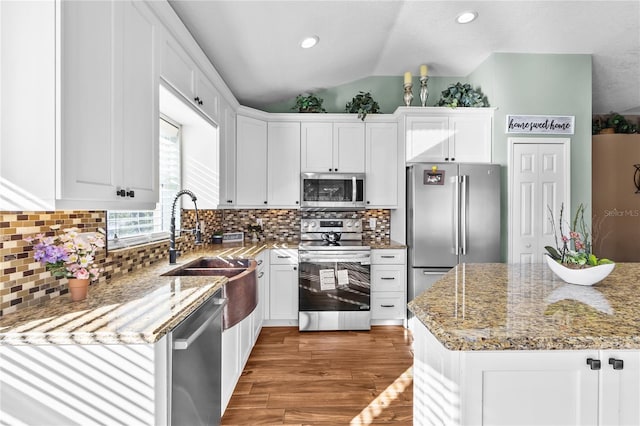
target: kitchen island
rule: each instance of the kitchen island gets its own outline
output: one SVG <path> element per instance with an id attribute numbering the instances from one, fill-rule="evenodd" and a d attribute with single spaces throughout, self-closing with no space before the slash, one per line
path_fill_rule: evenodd
<path id="1" fill-rule="evenodd" d="M 412 314 L 411 327 L 414 334 L 414 421 L 418 424 L 604 424 L 640 424 L 640 294 L 637 287 L 640 283 L 640 264 L 618 264 L 610 276 L 591 288 L 563 283 L 543 264 L 460 264 L 408 304 Z"/>

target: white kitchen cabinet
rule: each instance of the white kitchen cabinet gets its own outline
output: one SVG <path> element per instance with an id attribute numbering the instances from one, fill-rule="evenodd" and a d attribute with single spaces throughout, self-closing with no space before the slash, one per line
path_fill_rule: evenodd
<path id="1" fill-rule="evenodd" d="M 221 381 L 222 394 L 221 402 L 222 412 L 223 414 L 229 402 L 241 373 L 244 364 L 241 363 L 240 350 L 240 335 L 241 329 L 240 322 L 232 327 L 223 331 L 222 336 L 221 365 L 222 363 Z"/>
<path id="2" fill-rule="evenodd" d="M 371 314 L 372 324 L 378 325 L 383 324 L 403 324 L 406 317 L 406 253 L 404 249 L 373 249 L 371 255 Z"/>
<path id="3" fill-rule="evenodd" d="M 298 321 L 298 261 L 296 249 L 273 249 L 270 251 L 269 306 L 269 325 L 297 325 Z"/>
<path id="4" fill-rule="evenodd" d="M 127 209 L 154 208 L 158 198 L 158 86 L 156 44 L 157 22 L 145 3 L 126 1 L 122 2 L 39 2 L 31 4 L 12 3 L 2 4 L 3 34 L 2 102 L 3 106 L 2 153 L 2 193 L 16 195 L 3 197 L 0 207 L 4 210 L 47 210 L 75 208 L 90 209 Z M 24 158 L 30 158 L 30 167 L 38 173 L 24 173 Z M 21 98 L 31 103 L 30 110 Z M 26 69 L 33 70 L 35 74 L 22 72 Z M 3 115 L 10 107 L 11 115 Z M 58 49 L 52 40 L 59 40 Z M 25 56 L 38 57 L 33 61 Z M 32 126 L 35 118 L 39 126 Z M 60 25 L 55 24 L 59 15 Z"/>
<path id="5" fill-rule="evenodd" d="M 426 424 L 433 420 L 449 424 L 567 425 L 572 424 L 640 424 L 640 350 L 616 350 L 498 351 L 449 351 L 416 319 L 417 323 L 412 329 L 414 333 L 414 423 Z M 624 361 L 623 369 L 615 371 L 609 363 L 609 358 Z M 601 362 L 599 369 L 591 369 L 588 359 Z"/>
<path id="6" fill-rule="evenodd" d="M 162 64 L 160 73 L 162 78 L 176 90 L 183 95 L 186 100 L 194 107 L 203 112 L 211 119 L 215 122 L 218 122 L 221 101 L 219 93 L 203 72 L 199 68 L 196 63 L 179 43 L 169 34 L 165 32 L 164 42 L 162 49 Z"/>
<path id="7" fill-rule="evenodd" d="M 268 153 L 267 168 L 267 200 L 270 208 L 299 208 L 300 192 L 300 122 L 268 122 L 267 149 Z"/>
<path id="8" fill-rule="evenodd" d="M 365 171 L 364 155 L 365 151 L 365 132 L 364 123 L 356 122 L 352 123 L 344 122 L 302 122 L 301 127 L 301 172 L 330 172 L 361 173 Z"/>
<path id="9" fill-rule="evenodd" d="M 491 162 L 492 148 L 492 138 L 493 108 L 459 108 L 455 109 L 428 107 L 416 111 L 409 108 L 400 109 L 405 114 L 406 144 L 406 162 L 472 162 L 487 163 Z"/>
<path id="10" fill-rule="evenodd" d="M 236 111 L 227 103 L 222 101 L 221 108 L 221 122 L 219 139 L 220 141 L 220 162 L 219 187 L 220 193 L 219 198 L 220 208 L 226 208 L 235 206 L 236 194 Z"/>
<path id="11" fill-rule="evenodd" d="M 236 207 L 264 207 L 268 204 L 267 197 L 267 125 L 265 121 L 237 114 L 236 121 L 237 125 L 236 136 Z"/>
<path id="12" fill-rule="evenodd" d="M 259 297 L 258 305 L 255 312 L 254 325 L 254 340 L 257 340 L 265 319 L 269 317 L 269 251 L 262 251 L 255 259 L 258 264 L 256 271 L 259 290 L 258 298 Z"/>
<path id="13" fill-rule="evenodd" d="M 399 190 L 398 181 L 399 166 L 398 161 L 398 136 L 397 123 L 366 123 L 366 190 L 365 194 L 367 207 L 378 208 L 398 208 L 398 194 Z"/>

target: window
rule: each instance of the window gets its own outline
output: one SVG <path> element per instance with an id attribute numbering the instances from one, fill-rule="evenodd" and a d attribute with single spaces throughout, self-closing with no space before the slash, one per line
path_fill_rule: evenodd
<path id="1" fill-rule="evenodd" d="M 162 116 L 159 123 L 159 182 L 160 188 L 159 201 L 155 210 L 139 211 L 107 211 L 107 229 L 109 248 L 114 249 L 165 238 L 169 235 L 171 212 L 173 198 L 181 186 L 181 172 L 180 145 L 181 127 L 168 117 Z M 176 215 L 176 227 L 179 228 L 180 215 Z M 179 212 L 180 206 L 180 199 L 176 204 L 176 211 Z"/>

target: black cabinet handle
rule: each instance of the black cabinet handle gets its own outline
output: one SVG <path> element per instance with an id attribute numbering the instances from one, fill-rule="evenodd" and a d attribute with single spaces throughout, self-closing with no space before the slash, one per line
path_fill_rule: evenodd
<path id="1" fill-rule="evenodd" d="M 135 194 L 133 190 L 129 191 L 128 192 L 127 190 L 126 195 L 132 198 L 136 197 L 135 196 Z"/>
<path id="2" fill-rule="evenodd" d="M 616 370 L 622 370 L 624 366 L 624 363 L 622 359 L 609 358 L 608 363 L 613 366 L 613 369 Z"/>
<path id="3" fill-rule="evenodd" d="M 395 258 L 395 255 L 382 255 L 379 257 L 384 258 L 393 258 L 391 259 Z"/>
<path id="4" fill-rule="evenodd" d="M 257 263 L 258 266 L 262 264 L 263 262 L 263 260 L 258 260 Z"/>
<path id="5" fill-rule="evenodd" d="M 268 204 L 268 202 L 266 201 L 264 201 L 264 204 Z"/>
<path id="6" fill-rule="evenodd" d="M 395 277 L 381 277 L 381 280 L 395 280 Z"/>
<path id="7" fill-rule="evenodd" d="M 227 200 L 227 203 L 232 203 L 232 200 Z"/>
<path id="8" fill-rule="evenodd" d="M 198 103 L 200 102 L 200 98 L 199 97 L 195 97 L 194 100 L 197 104 Z"/>
<path id="9" fill-rule="evenodd" d="M 454 159 L 452 156 L 451 161 L 455 161 L 455 157 Z"/>
<path id="10" fill-rule="evenodd" d="M 389 304 L 385 304 L 381 305 L 381 307 L 386 308 L 391 308 L 396 306 L 394 304 L 388 305 Z"/>
<path id="11" fill-rule="evenodd" d="M 449 158 L 447 157 L 445 157 L 444 161 L 449 161 Z"/>
<path id="12" fill-rule="evenodd" d="M 330 172 L 332 172 L 334 170 L 330 168 L 329 171 Z"/>
<path id="13" fill-rule="evenodd" d="M 370 204 L 370 201 L 367 201 L 366 204 Z"/>
<path id="14" fill-rule="evenodd" d="M 601 368 L 601 361 L 596 359 L 588 358 L 585 363 L 589 365 L 591 370 L 600 370 Z"/>
<path id="15" fill-rule="evenodd" d="M 294 271 L 298 269 L 297 268 L 295 265 L 293 268 Z"/>
<path id="16" fill-rule="evenodd" d="M 119 189 L 116 191 L 116 195 L 121 197 L 125 197 L 126 195 L 126 191 L 123 189 Z"/>
<path id="17" fill-rule="evenodd" d="M 339 170 L 336 168 L 333 170 L 336 172 Z"/>
<path id="18" fill-rule="evenodd" d="M 257 278 L 262 278 L 264 276 L 264 272 L 261 272 L 259 273 Z"/>
<path id="19" fill-rule="evenodd" d="M 299 201 L 296 201 L 295 204 L 299 204 Z"/>

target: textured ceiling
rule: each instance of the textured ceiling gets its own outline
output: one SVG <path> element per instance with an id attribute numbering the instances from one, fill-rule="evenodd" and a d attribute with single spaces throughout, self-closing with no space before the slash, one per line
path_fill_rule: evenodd
<path id="1" fill-rule="evenodd" d="M 298 93 L 330 88 L 371 76 L 400 76 L 408 69 L 417 75 L 419 63 L 429 64 L 429 75 L 454 77 L 468 75 L 493 52 L 592 54 L 593 63 L 593 113 L 605 113 L 611 111 L 640 114 L 640 0 L 628 1 L 605 0 L 601 1 L 492 1 L 368 0 L 348 1 L 292 0 L 288 1 L 202 0 L 170 0 L 171 5 L 242 105 L 258 108 L 293 97 Z M 464 10 L 475 10 L 480 14 L 476 21 L 467 25 L 456 24 L 453 19 Z M 314 49 L 302 50 L 298 43 L 307 35 L 318 35 L 321 41 Z"/>

